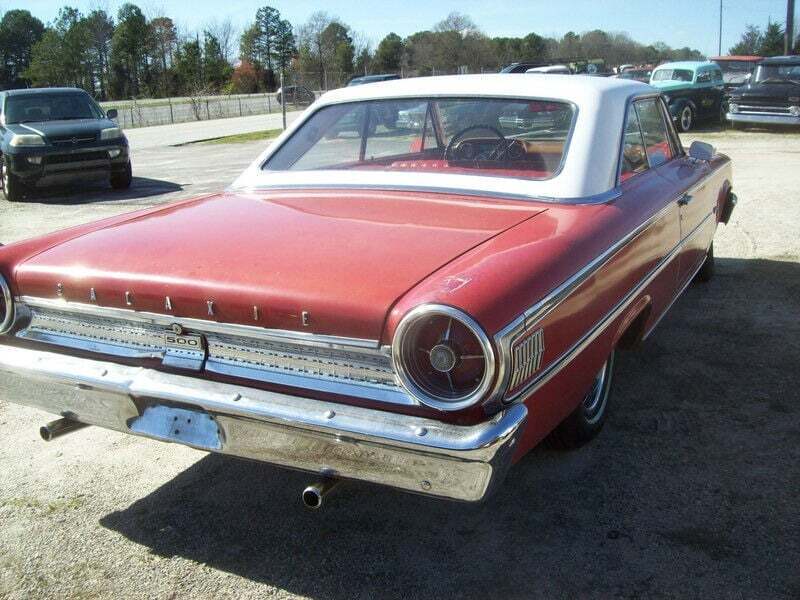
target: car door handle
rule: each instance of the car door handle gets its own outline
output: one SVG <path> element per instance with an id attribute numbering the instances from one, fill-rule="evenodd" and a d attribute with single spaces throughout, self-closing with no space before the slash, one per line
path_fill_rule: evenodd
<path id="1" fill-rule="evenodd" d="M 677 202 L 679 206 L 686 206 L 692 201 L 693 197 L 691 194 L 686 193 Z"/>

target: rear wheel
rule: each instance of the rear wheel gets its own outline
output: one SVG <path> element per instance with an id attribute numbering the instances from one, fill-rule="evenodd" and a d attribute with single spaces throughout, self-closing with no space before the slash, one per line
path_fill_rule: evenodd
<path id="1" fill-rule="evenodd" d="M 0 161 L 0 180 L 2 181 L 3 197 L 10 202 L 16 202 L 22 199 L 24 191 L 24 187 L 19 178 L 11 173 L 7 166 L 5 156 Z"/>
<path id="2" fill-rule="evenodd" d="M 581 403 L 549 436 L 550 445 L 556 448 L 567 449 L 577 448 L 584 445 L 592 439 L 601 431 L 607 416 L 607 410 L 613 376 L 615 356 L 614 350 L 599 371 Z"/>
<path id="3" fill-rule="evenodd" d="M 112 188 L 118 190 L 127 189 L 130 187 L 132 180 L 132 169 L 130 161 L 128 161 L 124 169 L 119 171 L 113 172 L 110 177 L 110 181 Z"/>
<path id="4" fill-rule="evenodd" d="M 678 118 L 678 127 L 681 132 L 687 132 L 691 130 L 694 124 L 695 116 L 693 108 L 689 104 L 685 104 L 680 110 Z"/>

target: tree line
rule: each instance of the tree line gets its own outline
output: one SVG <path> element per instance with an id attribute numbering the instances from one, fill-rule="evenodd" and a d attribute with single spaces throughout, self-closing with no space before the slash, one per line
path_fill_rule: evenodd
<path id="1" fill-rule="evenodd" d="M 759 27 L 754 25 L 747 25 L 746 29 L 737 43 L 729 49 L 729 54 L 734 55 L 751 55 L 768 57 L 782 55 L 784 51 L 784 29 L 780 23 L 769 20 L 766 26 L 763 30 Z M 794 41 L 793 48 L 800 46 L 800 35 Z"/>
<path id="2" fill-rule="evenodd" d="M 558 39 L 530 33 L 522 37 L 488 37 L 468 16 L 454 12 L 430 28 L 404 37 L 389 32 L 375 47 L 368 37 L 326 12 L 314 12 L 305 23 L 295 25 L 283 18 L 278 10 L 267 5 L 257 10 L 251 23 L 239 33 L 229 20 L 209 22 L 200 32 L 182 32 L 168 15 L 147 16 L 136 4 L 125 3 L 114 16 L 99 8 L 85 14 L 73 7 L 63 6 L 53 23 L 44 24 L 27 10 L 9 10 L 0 20 L 0 84 L 1 88 L 62 85 L 82 87 L 99 99 L 118 99 L 191 95 L 202 93 L 245 93 L 276 90 L 282 74 L 288 82 L 325 90 L 342 85 L 352 76 L 386 72 L 414 76 L 463 72 L 492 72 L 513 61 L 601 59 L 610 67 L 624 63 L 657 63 L 670 60 L 701 60 L 700 51 L 688 47 L 673 48 L 662 42 L 641 44 L 624 33 L 595 30 L 579 33 L 570 31 Z M 731 52 L 770 55 L 782 31 L 779 24 L 769 23 L 765 31 L 751 25 Z"/>

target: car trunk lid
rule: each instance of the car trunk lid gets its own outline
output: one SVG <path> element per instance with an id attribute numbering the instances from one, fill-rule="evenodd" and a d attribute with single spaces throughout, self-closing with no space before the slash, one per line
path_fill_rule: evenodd
<path id="1" fill-rule="evenodd" d="M 60 297 L 73 302 L 174 315 L 177 323 L 184 317 L 358 338 L 379 339 L 388 309 L 412 286 L 461 254 L 543 210 L 523 201 L 490 200 L 443 194 L 306 190 L 286 192 L 228 193 L 185 203 L 86 233 L 42 252 L 17 267 L 15 278 L 20 295 L 49 298 Z"/>

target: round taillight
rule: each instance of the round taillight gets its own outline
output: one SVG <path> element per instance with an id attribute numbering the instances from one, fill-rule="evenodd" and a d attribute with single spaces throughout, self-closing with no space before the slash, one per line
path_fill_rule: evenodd
<path id="1" fill-rule="evenodd" d="M 399 378 L 409 394 L 423 404 L 442 410 L 457 410 L 475 403 L 485 395 L 491 384 L 495 368 L 494 355 L 490 341 L 479 325 L 470 317 L 461 311 L 444 305 L 423 305 L 412 310 L 403 318 L 396 331 L 392 349 L 395 368 Z"/>
<path id="2" fill-rule="evenodd" d="M 2 275 L 0 275 L 0 334 L 4 333 L 10 329 L 13 321 L 13 300 L 10 289 L 6 281 Z"/>

